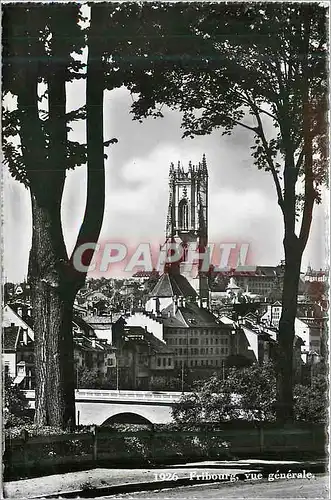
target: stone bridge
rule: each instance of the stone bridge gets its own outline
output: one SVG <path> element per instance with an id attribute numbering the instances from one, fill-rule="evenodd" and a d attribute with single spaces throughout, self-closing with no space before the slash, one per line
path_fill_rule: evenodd
<path id="1" fill-rule="evenodd" d="M 164 392 L 142 391 L 110 390 L 80 389 L 75 391 L 76 411 L 76 420 L 77 424 L 87 425 L 92 424 L 99 425 L 108 425 L 112 423 L 170 423 L 172 420 L 172 407 L 182 396 L 182 392 Z M 35 390 L 23 391 L 30 403 L 31 408 L 35 407 Z"/>

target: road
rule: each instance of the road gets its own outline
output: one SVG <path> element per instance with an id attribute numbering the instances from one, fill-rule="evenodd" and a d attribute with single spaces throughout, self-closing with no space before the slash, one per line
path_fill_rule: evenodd
<path id="1" fill-rule="evenodd" d="M 328 499 L 328 479 L 326 475 L 321 475 L 311 479 L 301 479 L 279 480 L 271 482 L 264 480 L 257 482 L 245 482 L 196 485 L 153 491 L 125 494 L 103 497 L 105 499 L 111 499 L 136 500 L 140 499 L 153 500 L 169 500 L 173 499 L 188 500 L 220 500 L 234 498 L 238 500 L 243 499 L 249 499 L 262 498 L 270 500 L 275 499 Z"/>

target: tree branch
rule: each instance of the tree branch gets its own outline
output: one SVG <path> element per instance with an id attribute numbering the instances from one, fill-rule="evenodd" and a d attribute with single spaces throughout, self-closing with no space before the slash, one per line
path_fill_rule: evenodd
<path id="1" fill-rule="evenodd" d="M 299 170 L 302 164 L 304 156 L 305 156 L 305 151 L 303 147 L 300 153 L 295 166 L 296 170 Z"/>
<path id="2" fill-rule="evenodd" d="M 254 132 L 255 133 L 257 133 L 257 128 L 255 127 L 251 127 L 245 124 L 234 119 L 230 118 L 232 122 L 236 125 L 238 125 L 244 128 Z"/>
<path id="3" fill-rule="evenodd" d="M 99 30 L 103 23 L 102 15 L 103 11 L 99 4 L 94 4 L 91 8 L 91 20 L 89 36 L 89 45 L 87 69 L 86 96 L 86 107 L 87 113 L 86 117 L 87 129 L 87 197 L 84 217 L 70 261 L 73 266 L 73 258 L 77 249 L 84 243 L 97 243 L 103 221 L 105 201 L 105 180 L 103 132 L 103 105 L 104 83 L 104 70 L 102 60 L 102 50 L 99 45 Z M 87 272 L 80 272 L 74 269 L 74 277 L 75 287 L 78 289 L 83 285 Z M 89 266 L 93 256 L 94 250 L 84 252 L 84 266 Z"/>
<path id="4" fill-rule="evenodd" d="M 311 21 L 310 16 L 306 15 L 304 19 L 304 28 L 303 53 L 305 57 L 302 64 L 302 72 L 304 79 L 303 83 L 304 87 L 303 96 L 303 134 L 304 142 L 302 152 L 305 159 L 304 169 L 305 177 L 305 200 L 299 238 L 302 251 L 303 251 L 307 243 L 311 225 L 313 208 L 315 200 L 315 194 L 313 182 L 313 145 L 312 116 L 312 107 L 310 102 L 309 89 L 308 64 L 308 58 L 309 42 L 311 26 Z"/>
<path id="5" fill-rule="evenodd" d="M 258 125 L 259 126 L 255 129 L 257 134 L 260 138 L 266 154 L 268 165 L 272 174 L 277 193 L 278 203 L 284 215 L 284 203 L 282 191 L 281 187 L 277 173 L 271 154 L 269 146 L 264 133 L 262 121 L 259 113 L 258 108 L 255 104 L 255 102 L 249 98 L 250 100 L 250 105 L 254 115 L 256 118 Z"/>

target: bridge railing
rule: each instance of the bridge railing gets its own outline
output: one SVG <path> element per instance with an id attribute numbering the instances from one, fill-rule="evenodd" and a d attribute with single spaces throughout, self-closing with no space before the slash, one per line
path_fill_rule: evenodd
<path id="1" fill-rule="evenodd" d="M 166 402 L 173 403 L 178 402 L 183 393 L 179 392 L 168 392 L 162 391 L 158 392 L 148 391 L 113 390 L 82 389 L 76 389 L 75 394 L 75 399 L 78 401 L 83 399 L 94 400 L 108 400 L 140 402 L 146 401 L 157 402 Z M 35 396 L 35 390 L 27 390 L 23 391 L 29 400 L 34 400 Z M 189 394 L 188 392 L 183 394 Z"/>

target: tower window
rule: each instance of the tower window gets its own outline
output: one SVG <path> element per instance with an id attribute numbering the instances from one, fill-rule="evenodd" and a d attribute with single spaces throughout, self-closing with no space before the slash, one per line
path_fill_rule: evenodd
<path id="1" fill-rule="evenodd" d="M 178 211 L 179 227 L 182 229 L 188 229 L 188 204 L 186 199 L 184 197 L 179 203 L 178 207 Z"/>

